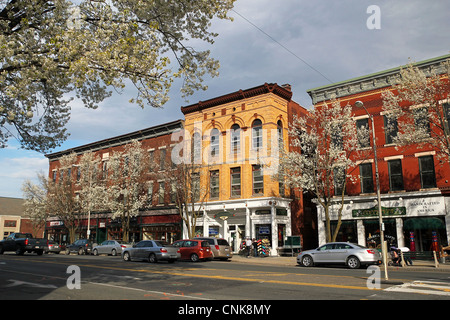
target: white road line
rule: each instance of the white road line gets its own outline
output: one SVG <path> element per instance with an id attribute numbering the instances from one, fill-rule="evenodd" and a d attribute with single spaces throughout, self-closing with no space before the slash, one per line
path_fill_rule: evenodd
<path id="1" fill-rule="evenodd" d="M 450 296 L 450 283 L 441 282 L 423 281 L 412 281 L 414 282 L 407 283 L 400 285 L 391 287 L 384 289 L 384 291 L 395 292 L 411 293 L 420 294 L 435 295 L 446 296 Z"/>

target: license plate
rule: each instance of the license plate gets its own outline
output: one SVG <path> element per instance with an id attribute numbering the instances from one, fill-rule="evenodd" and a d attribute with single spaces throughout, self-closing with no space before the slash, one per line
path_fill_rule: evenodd
<path id="1" fill-rule="evenodd" d="M 39 246 L 35 246 L 36 249 L 40 247 Z"/>

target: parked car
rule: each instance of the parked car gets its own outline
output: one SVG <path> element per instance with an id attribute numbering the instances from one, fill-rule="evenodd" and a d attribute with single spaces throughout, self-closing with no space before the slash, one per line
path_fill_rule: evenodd
<path id="1" fill-rule="evenodd" d="M 162 241 L 148 240 L 143 240 L 132 246 L 123 250 L 122 255 L 123 260 L 127 261 L 138 260 L 146 260 L 150 262 L 155 263 L 159 261 L 167 261 L 171 263 L 175 262 L 178 258 L 178 249 Z"/>
<path id="2" fill-rule="evenodd" d="M 179 249 L 180 253 L 180 260 L 190 260 L 194 262 L 201 260 L 212 260 L 213 256 L 209 242 L 205 240 L 191 239 L 181 240 L 173 242 L 173 246 Z"/>
<path id="3" fill-rule="evenodd" d="M 381 264 L 381 256 L 378 250 L 364 247 L 357 244 L 342 242 L 334 242 L 332 243 L 328 243 L 317 248 L 318 249 L 303 251 L 297 257 L 297 263 L 303 266 L 308 267 L 320 264 L 343 264 L 348 266 L 349 268 L 354 269 L 358 268 L 362 265 L 366 265 Z"/>
<path id="4" fill-rule="evenodd" d="M 7 251 L 15 251 L 17 255 L 22 255 L 26 252 L 34 252 L 38 255 L 42 255 L 47 245 L 47 239 L 41 238 L 35 238 L 29 233 L 12 233 L 0 241 L 0 255 Z"/>
<path id="5" fill-rule="evenodd" d="M 44 253 L 53 253 L 58 254 L 60 253 L 62 249 L 60 245 L 56 242 L 52 240 L 49 240 L 48 243 L 47 247 L 44 249 Z"/>
<path id="6" fill-rule="evenodd" d="M 209 242 L 210 246 L 213 256 L 214 259 L 227 260 L 233 256 L 231 247 L 228 242 L 228 241 L 222 238 L 208 237 L 200 237 L 195 239 L 204 240 L 205 240 Z"/>
<path id="7" fill-rule="evenodd" d="M 124 241 L 111 240 L 107 240 L 98 245 L 92 248 L 93 255 L 106 254 L 114 256 L 121 255 L 123 250 L 123 249 L 132 247 L 132 244 L 124 242 Z"/>
<path id="8" fill-rule="evenodd" d="M 73 252 L 74 252 L 80 255 L 85 254 L 91 254 L 93 245 L 94 246 L 96 246 L 97 245 L 90 240 L 86 239 L 80 239 L 75 241 L 75 242 L 71 244 L 66 246 L 66 254 L 68 255 Z"/>

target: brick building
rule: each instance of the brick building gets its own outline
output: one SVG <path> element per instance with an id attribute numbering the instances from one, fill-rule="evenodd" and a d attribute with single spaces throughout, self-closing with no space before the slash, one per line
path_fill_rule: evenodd
<path id="1" fill-rule="evenodd" d="M 391 84 L 399 73 L 400 67 L 308 90 L 315 106 L 325 102 L 330 102 L 332 98 L 338 98 L 342 104 L 352 104 L 355 121 L 371 129 L 369 114 L 373 116 L 374 121 L 380 182 L 381 202 L 386 238 L 393 244 L 400 246 L 414 246 L 419 251 L 429 251 L 434 237 L 444 246 L 450 242 L 450 209 L 449 186 L 450 171 L 447 163 L 441 163 L 436 156 L 436 150 L 430 144 L 420 149 L 415 145 L 400 147 L 393 144 L 390 137 L 393 133 L 386 129 L 386 117 L 382 109 L 382 92 L 392 88 Z M 370 159 L 360 159 L 358 167 L 353 170 L 354 174 L 358 179 L 358 183 L 347 185 L 343 218 L 339 240 L 357 242 L 362 245 L 379 244 L 379 230 L 373 152 Z M 432 68 L 440 68 L 440 63 L 448 59 L 450 55 L 415 63 L 417 67 L 426 72 Z M 325 243 L 325 219 L 321 207 L 318 205 L 319 235 L 319 244 Z M 356 101 L 361 101 L 367 111 L 356 105 Z M 371 150 L 374 142 L 372 138 L 367 148 Z M 337 217 L 333 216 L 332 223 L 336 224 Z M 446 100 L 441 102 L 447 105 L 450 101 Z"/>

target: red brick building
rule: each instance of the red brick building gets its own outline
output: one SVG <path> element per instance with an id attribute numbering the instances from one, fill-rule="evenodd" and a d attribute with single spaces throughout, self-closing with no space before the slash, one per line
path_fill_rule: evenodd
<path id="1" fill-rule="evenodd" d="M 110 152 L 123 150 L 124 146 L 134 140 L 140 141 L 143 149 L 149 153 L 160 171 L 167 170 L 166 163 L 170 163 L 171 155 L 171 149 L 174 143 L 171 139 L 173 132 L 183 129 L 183 120 L 178 120 L 114 137 L 66 150 L 46 155 L 49 160 L 49 177 L 57 183 L 61 176 L 60 167 L 60 160 L 62 156 L 74 153 L 79 157 L 87 152 L 94 152 L 106 163 Z M 130 226 L 130 237 L 129 241 L 138 241 L 142 239 L 164 239 L 168 241 L 173 241 L 181 238 L 181 217 L 171 200 L 169 186 L 162 181 L 155 179 L 151 185 L 150 194 L 158 193 L 163 187 L 162 197 L 153 197 L 147 208 L 141 210 L 139 215 L 131 219 Z M 115 239 L 122 240 L 121 219 L 112 219 L 110 213 L 92 213 L 90 220 L 90 237 L 98 243 L 108 239 Z M 53 239 L 61 243 L 69 243 L 68 232 L 63 222 L 58 218 L 57 213 L 47 221 L 46 232 L 49 239 Z M 76 233 L 76 238 L 86 238 L 88 222 L 87 216 L 81 219 Z M 77 191 L 77 167 L 70 171 L 71 180 L 75 182 L 73 187 L 75 192 Z"/>
<path id="2" fill-rule="evenodd" d="M 374 121 L 382 207 L 385 236 L 393 245 L 414 247 L 419 251 L 429 251 L 434 240 L 438 240 L 440 245 L 446 246 L 450 241 L 450 198 L 448 197 L 450 188 L 450 172 L 448 163 L 441 163 L 436 156 L 437 150 L 430 145 L 420 148 L 414 145 L 399 147 L 393 144 L 386 125 L 387 120 L 382 108 L 382 92 L 391 88 L 394 78 L 399 73 L 400 68 L 392 69 L 309 90 L 307 90 L 315 105 L 325 102 L 330 102 L 332 98 L 338 98 L 342 104 L 349 104 L 353 106 L 354 118 L 358 124 L 371 128 L 370 114 Z M 339 240 L 357 242 L 363 246 L 379 242 L 379 231 L 376 190 L 375 164 L 372 152 L 369 159 L 359 159 L 358 166 L 352 172 L 358 179 L 357 183 L 348 185 L 346 192 L 345 203 Z M 449 55 L 416 63 L 417 67 L 426 72 L 431 68 L 440 68 L 441 62 L 450 59 Z M 322 210 L 318 205 L 319 235 L 320 244 L 325 243 L 324 216 Z M 371 150 L 374 142 L 371 135 L 370 142 L 366 147 Z M 357 105 L 357 101 L 362 102 L 365 108 Z M 447 99 L 441 103 L 450 103 Z"/>

